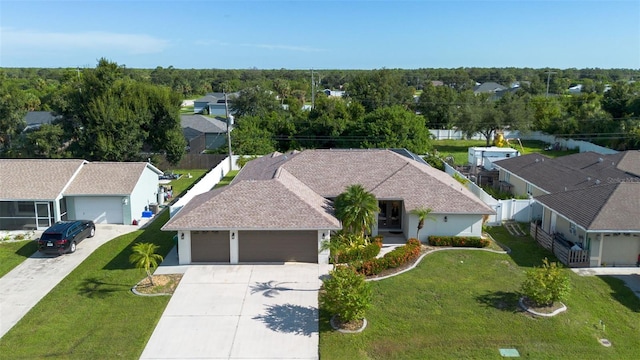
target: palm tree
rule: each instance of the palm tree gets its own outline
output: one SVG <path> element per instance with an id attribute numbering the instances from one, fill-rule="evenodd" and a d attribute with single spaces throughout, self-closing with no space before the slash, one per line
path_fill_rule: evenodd
<path id="1" fill-rule="evenodd" d="M 411 211 L 411 214 L 413 214 L 417 216 L 419 221 L 417 228 L 417 233 L 416 237 L 419 241 L 419 232 L 424 226 L 425 219 L 426 220 L 431 220 L 435 221 L 437 219 L 431 215 L 430 214 L 432 210 L 433 209 L 429 208 L 420 207 L 415 209 Z"/>
<path id="2" fill-rule="evenodd" d="M 158 266 L 159 262 L 162 262 L 163 257 L 155 252 L 160 247 L 152 243 L 136 243 L 132 248 L 133 252 L 129 258 L 130 262 L 137 268 L 143 268 L 147 274 L 151 286 L 154 286 L 151 273 L 151 268 L 154 268 Z"/>
<path id="3" fill-rule="evenodd" d="M 376 220 L 376 215 L 379 210 L 378 202 L 374 195 L 370 193 L 360 184 L 355 184 L 347 187 L 345 192 L 339 195 L 334 202 L 336 217 L 342 222 L 344 231 L 354 234 L 358 234 L 363 237 L 366 232 L 370 231 Z"/>

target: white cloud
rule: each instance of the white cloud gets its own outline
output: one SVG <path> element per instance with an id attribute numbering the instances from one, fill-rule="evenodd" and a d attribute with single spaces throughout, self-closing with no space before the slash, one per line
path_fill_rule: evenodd
<path id="1" fill-rule="evenodd" d="M 3 51 L 20 50 L 18 49 L 68 51 L 98 49 L 106 52 L 115 51 L 124 51 L 131 54 L 140 54 L 159 53 L 169 46 L 169 41 L 144 34 L 128 34 L 94 31 L 71 33 L 49 32 L 9 28 L 0 28 L 0 37 L 2 40 Z"/>

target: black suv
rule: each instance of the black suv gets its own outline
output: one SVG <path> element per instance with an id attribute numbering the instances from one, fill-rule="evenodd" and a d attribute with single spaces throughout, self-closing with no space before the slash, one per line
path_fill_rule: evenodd
<path id="1" fill-rule="evenodd" d="M 71 253 L 75 252 L 77 244 L 87 237 L 93 237 L 95 234 L 95 226 L 92 220 L 78 220 L 76 221 L 62 221 L 55 224 L 44 231 L 38 242 L 38 250 L 44 253 L 55 254 Z"/>

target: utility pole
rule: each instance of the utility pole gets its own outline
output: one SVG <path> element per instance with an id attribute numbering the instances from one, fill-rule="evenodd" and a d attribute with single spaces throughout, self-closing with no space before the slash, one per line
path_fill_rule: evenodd
<path id="1" fill-rule="evenodd" d="M 227 132 L 228 152 L 229 162 L 230 168 L 229 166 L 229 171 L 231 171 L 233 166 L 232 155 L 231 141 L 230 132 L 230 117 L 228 105 L 228 99 L 226 91 L 223 90 L 225 99 L 225 110 L 226 116 Z"/>
<path id="2" fill-rule="evenodd" d="M 556 74 L 556 72 L 549 71 L 545 72 L 548 74 L 547 84 L 546 93 L 546 97 L 548 97 L 549 93 L 550 80 L 551 74 Z"/>
<path id="3" fill-rule="evenodd" d="M 311 71 L 311 93 L 312 105 L 312 109 L 315 108 L 315 87 L 314 76 L 314 72 L 312 68 Z"/>

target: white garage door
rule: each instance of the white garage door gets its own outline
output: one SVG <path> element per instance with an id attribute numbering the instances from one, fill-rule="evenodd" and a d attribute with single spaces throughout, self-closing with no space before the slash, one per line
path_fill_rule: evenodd
<path id="1" fill-rule="evenodd" d="M 96 223 L 123 224 L 123 206 L 121 197 L 75 197 L 74 203 L 75 209 L 75 219 L 92 220 Z"/>

